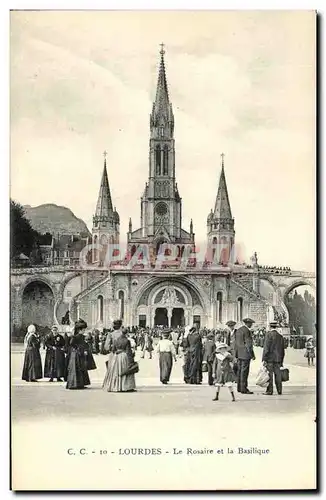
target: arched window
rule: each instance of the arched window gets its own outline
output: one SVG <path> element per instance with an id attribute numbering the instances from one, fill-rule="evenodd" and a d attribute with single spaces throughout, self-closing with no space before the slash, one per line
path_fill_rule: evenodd
<path id="1" fill-rule="evenodd" d="M 222 305 L 223 299 L 223 297 L 222 292 L 218 292 L 217 295 L 217 319 L 221 324 L 222 322 L 222 309 L 223 303 Z"/>
<path id="2" fill-rule="evenodd" d="M 163 175 L 168 175 L 168 146 L 166 145 L 164 146 L 163 155 Z"/>
<path id="3" fill-rule="evenodd" d="M 98 321 L 104 322 L 103 321 L 103 306 L 104 300 L 102 295 L 99 295 L 97 299 L 97 303 Z"/>
<path id="4" fill-rule="evenodd" d="M 98 260 L 98 254 L 99 256 L 98 249 L 96 247 L 98 244 L 98 238 L 95 234 L 94 240 L 92 241 L 94 241 L 93 256 L 93 262 L 97 262 Z"/>
<path id="5" fill-rule="evenodd" d="M 122 321 L 124 317 L 124 291 L 120 290 L 118 294 L 119 304 L 119 316 Z"/>
<path id="6" fill-rule="evenodd" d="M 160 145 L 158 145 L 156 146 L 155 155 L 155 159 L 156 171 L 156 175 L 161 175 L 161 149 Z"/>
<path id="7" fill-rule="evenodd" d="M 216 252 L 217 248 L 217 237 L 213 237 L 212 244 L 212 261 L 214 262 Z"/>
<path id="8" fill-rule="evenodd" d="M 242 321 L 243 317 L 243 299 L 241 296 L 237 301 L 237 321 Z"/>

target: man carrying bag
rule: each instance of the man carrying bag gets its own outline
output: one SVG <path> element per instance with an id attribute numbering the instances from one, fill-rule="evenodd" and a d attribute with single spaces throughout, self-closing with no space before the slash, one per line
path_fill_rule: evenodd
<path id="1" fill-rule="evenodd" d="M 282 377 L 281 368 L 283 364 L 285 354 L 284 339 L 282 335 L 278 332 L 276 328 L 278 325 L 277 321 L 271 321 L 270 326 L 271 330 L 266 334 L 263 351 L 262 360 L 266 367 L 269 373 L 269 383 L 265 395 L 273 395 L 273 375 L 275 378 L 275 384 L 278 394 L 282 395 Z"/>

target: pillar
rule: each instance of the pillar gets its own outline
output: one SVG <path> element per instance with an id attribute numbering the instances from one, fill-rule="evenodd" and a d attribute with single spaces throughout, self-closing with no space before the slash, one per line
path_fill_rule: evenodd
<path id="1" fill-rule="evenodd" d="M 168 308 L 167 310 L 168 320 L 168 326 L 170 329 L 171 325 L 172 313 L 172 308 Z"/>

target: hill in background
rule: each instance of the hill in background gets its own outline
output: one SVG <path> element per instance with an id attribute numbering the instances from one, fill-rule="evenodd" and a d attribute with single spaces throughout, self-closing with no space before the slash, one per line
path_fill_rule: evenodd
<path id="1" fill-rule="evenodd" d="M 50 233 L 57 237 L 58 234 L 77 234 L 79 233 L 83 236 L 90 236 L 90 233 L 84 221 L 76 217 L 71 210 L 66 207 L 55 205 L 57 204 L 44 204 L 36 207 L 32 207 L 28 205 L 24 205 L 25 216 L 30 222 L 33 228 L 41 234 Z"/>

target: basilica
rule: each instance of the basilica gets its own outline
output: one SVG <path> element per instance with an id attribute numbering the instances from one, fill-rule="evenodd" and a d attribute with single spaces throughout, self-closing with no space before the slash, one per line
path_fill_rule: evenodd
<path id="1" fill-rule="evenodd" d="M 80 288 L 73 293 L 70 302 L 70 312 L 73 318 L 81 317 L 92 327 L 109 327 L 115 318 L 120 317 L 126 326 L 138 325 L 152 327 L 156 325 L 183 326 L 195 322 L 211 328 L 224 324 L 228 320 L 241 321 L 244 316 L 253 317 L 258 325 L 265 326 L 278 307 L 282 314 L 285 310 L 267 280 L 264 287 L 261 278 L 257 258 L 253 258 L 252 265 L 236 263 L 231 268 L 225 261 L 216 266 L 193 267 L 181 268 L 177 264 L 187 246 L 195 246 L 195 238 L 192 221 L 188 230 L 182 227 L 182 202 L 176 180 L 176 173 L 173 107 L 170 100 L 165 65 L 163 47 L 160 52 L 160 57 L 156 95 L 150 117 L 149 162 L 148 178 L 141 196 L 140 217 L 140 227 L 134 229 L 130 218 L 127 236 L 127 253 L 130 259 L 138 249 L 145 246 L 150 249 L 151 257 L 155 259 L 162 244 L 172 244 L 176 250 L 176 262 L 159 269 L 154 265 L 149 267 L 120 265 L 107 269 L 101 260 L 101 252 L 95 249 L 91 260 L 99 265 L 97 269 L 85 270 L 80 280 Z M 229 256 L 235 243 L 235 226 L 230 204 L 224 168 L 224 155 L 222 155 L 220 179 L 214 207 L 204 222 L 207 226 L 207 244 L 223 243 Z M 108 244 L 119 243 L 120 239 L 119 229 L 120 223 L 119 215 L 112 202 L 105 158 L 104 166 L 98 199 L 93 220 L 92 243 L 106 249 Z"/>
<path id="2" fill-rule="evenodd" d="M 227 186 L 223 153 L 218 189 L 209 214 L 203 222 L 207 230 L 207 248 L 212 250 L 201 263 L 196 260 L 196 244 L 192 221 L 187 229 L 182 226 L 182 200 L 177 183 L 177 166 L 175 161 L 174 116 L 168 89 L 163 47 L 160 52 L 156 94 L 150 117 L 150 124 L 148 177 L 140 197 L 140 227 L 134 228 L 130 218 L 127 236 L 127 249 L 123 256 L 119 253 L 120 233 L 120 216 L 112 200 L 105 156 L 98 198 L 95 208 L 91 238 L 74 246 L 73 240 L 65 249 L 63 262 L 50 258 L 48 265 L 25 268 L 11 268 L 11 317 L 13 326 L 18 328 L 32 323 L 45 326 L 55 322 L 58 326 L 66 323 L 67 316 L 74 321 L 79 318 L 84 319 L 90 328 L 110 328 L 114 319 L 121 318 L 125 326 L 153 327 L 159 325 L 175 327 L 196 323 L 208 328 L 222 327 L 229 320 L 240 322 L 245 317 L 253 318 L 257 327 L 267 326 L 269 321 L 275 319 L 288 326 L 289 316 L 286 301 L 287 294 L 296 286 L 314 283 L 314 274 L 292 271 L 288 268 L 259 266 L 257 254 L 246 264 L 234 257 L 236 248 L 235 227 Z M 107 249 L 114 247 L 119 257 L 107 262 Z M 89 248 L 85 260 L 81 259 L 85 248 Z M 162 265 L 157 265 L 163 254 L 165 259 Z M 56 251 L 55 246 L 48 251 Z"/>

